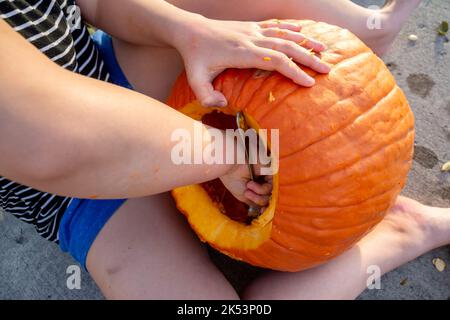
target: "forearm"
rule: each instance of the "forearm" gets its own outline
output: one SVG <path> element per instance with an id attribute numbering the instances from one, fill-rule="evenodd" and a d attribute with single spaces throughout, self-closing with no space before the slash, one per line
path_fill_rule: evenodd
<path id="1" fill-rule="evenodd" d="M 171 140 L 172 131 L 183 128 L 193 136 L 193 120 L 146 96 L 115 86 L 65 71 L 48 60 L 18 35 L 2 26 L 0 21 L 1 40 L 8 43 L 0 53 L 0 83 L 2 87 L 0 101 L 0 174 L 8 178 L 47 192 L 69 196 L 111 198 L 133 197 L 163 192 L 177 186 L 211 180 L 228 172 L 233 167 L 229 165 L 176 165 L 171 159 L 171 151 L 174 144 Z"/>
<path id="2" fill-rule="evenodd" d="M 182 41 L 186 36 L 185 32 L 191 28 L 193 22 L 201 18 L 199 15 L 188 12 L 178 8 L 163 0 L 78 0 L 77 3 L 80 7 L 84 18 L 93 25 L 124 41 L 141 45 L 165 45 L 176 47 L 175 43 Z"/>

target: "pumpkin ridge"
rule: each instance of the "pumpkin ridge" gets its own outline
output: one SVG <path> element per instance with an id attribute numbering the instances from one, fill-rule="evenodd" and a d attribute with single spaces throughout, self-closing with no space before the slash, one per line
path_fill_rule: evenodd
<path id="1" fill-rule="evenodd" d="M 286 101 L 290 96 L 296 93 L 299 89 L 300 88 L 294 88 L 292 91 L 279 101 L 276 105 L 269 109 L 268 109 L 266 113 L 259 117 L 259 122 L 261 122 L 278 106 L 282 103 Z M 367 55 L 371 57 L 375 54 L 371 51 L 365 51 L 351 57 L 345 58 L 337 63 L 337 64 L 333 65 L 333 69 L 335 70 L 339 69 L 339 65 L 344 62 L 347 62 L 364 54 L 369 54 Z M 318 115 L 322 114 L 336 105 L 335 103 L 328 108 L 323 110 L 324 111 L 318 114 Z M 323 84 L 322 84 L 325 88 L 330 89 L 329 87 Z M 354 96 L 350 96 L 346 98 L 351 98 Z M 318 75 L 323 77 L 326 75 Z M 374 78 L 375 81 L 378 78 Z M 341 102 L 340 100 L 338 103 Z"/>
<path id="2" fill-rule="evenodd" d="M 319 235 L 316 239 L 311 239 L 312 237 L 303 232 L 302 232 L 300 237 L 298 234 L 294 234 L 289 230 L 280 225 L 281 224 L 274 223 L 272 230 L 272 234 L 271 239 L 279 245 L 284 247 L 289 250 L 296 253 L 304 254 L 302 250 L 296 249 L 285 244 L 280 235 L 280 234 L 284 235 L 282 237 L 293 238 L 295 237 L 295 241 L 291 241 L 297 246 L 302 244 L 306 246 L 313 247 L 317 250 L 321 250 L 332 251 L 341 246 L 340 244 L 332 244 L 321 242 L 319 241 L 320 237 Z M 309 257 L 314 258 L 321 256 L 321 252 L 317 252 L 317 255 L 309 255 Z M 305 227 L 305 224 L 298 224 L 296 226 Z M 319 230 L 315 230 L 316 232 Z"/>
<path id="3" fill-rule="evenodd" d="M 309 185 L 310 188 L 314 188 L 323 183 L 323 180 L 329 176 L 337 175 L 340 174 L 350 176 L 362 171 L 361 167 L 354 167 L 359 163 L 365 168 L 374 158 L 378 158 L 382 159 L 383 155 L 383 151 L 387 149 L 381 145 L 369 153 L 368 153 L 363 157 L 358 157 L 355 161 L 355 159 L 336 170 L 329 170 L 318 175 L 309 177 L 305 179 L 301 180 L 282 182 L 279 184 L 282 188 L 287 190 L 301 186 Z M 404 144 L 408 144 L 414 137 L 414 130 L 409 128 L 405 133 L 388 141 L 393 144 L 389 147 L 395 148 Z M 392 163 L 385 167 L 386 170 L 394 168 L 397 166 L 410 162 L 410 155 L 407 155 L 409 159 L 397 159 L 397 161 Z M 328 186 L 330 187 L 329 191 L 332 191 L 340 187 L 339 183 Z M 372 176 L 368 168 L 369 172 L 368 177 Z M 389 152 L 395 152 L 391 148 Z M 347 174 L 342 172 L 348 170 Z"/>
<path id="4" fill-rule="evenodd" d="M 323 177 L 332 175 L 340 172 L 354 166 L 357 162 L 361 162 L 364 160 L 368 160 L 376 155 L 381 152 L 384 151 L 387 146 L 382 146 L 382 147 L 367 155 L 367 156 L 357 160 L 343 167 L 342 167 L 338 170 L 327 172 L 319 176 L 309 178 L 305 180 L 286 183 L 280 183 L 280 188 L 288 187 L 292 187 L 296 185 L 301 184 L 307 183 L 323 178 Z M 407 134 L 391 142 L 391 146 L 398 144 L 403 141 L 407 139 L 408 139 L 409 135 L 414 132 L 413 130 L 409 129 L 408 128 Z M 394 163 L 395 165 L 398 163 Z"/>
<path id="5" fill-rule="evenodd" d="M 302 235 L 306 234 L 311 236 L 310 232 L 312 232 L 320 238 L 328 234 L 332 233 L 345 231 L 349 230 L 353 230 L 356 228 L 362 228 L 367 229 L 365 228 L 373 223 L 373 217 L 367 217 L 367 221 L 355 224 L 348 225 L 344 227 L 337 227 L 324 229 L 318 228 L 314 226 L 303 223 L 290 221 L 288 226 L 293 227 L 295 226 L 302 230 Z M 276 225 L 278 229 L 284 229 L 283 224 L 274 222 L 274 225 Z M 308 240 L 309 241 L 318 241 L 316 240 Z M 306 237 L 301 237 L 304 239 Z"/>
<path id="6" fill-rule="evenodd" d="M 283 234 L 279 239 L 276 235 L 272 238 L 281 246 L 289 246 L 289 251 L 297 253 L 303 253 L 305 249 L 318 252 L 318 255 L 310 255 L 311 258 L 323 257 L 323 251 L 328 252 L 333 252 L 341 250 L 346 245 L 350 245 L 356 242 L 364 236 L 369 230 L 369 232 L 374 224 L 374 222 L 361 225 L 355 228 L 349 228 L 352 232 L 352 237 L 348 240 L 348 231 L 343 231 L 334 233 L 330 231 L 329 233 L 322 236 L 313 236 L 320 232 L 317 230 L 312 230 L 312 232 L 309 236 L 305 237 L 306 233 L 302 228 L 297 229 L 304 233 L 301 241 L 297 242 L 297 237 L 295 233 L 289 232 L 289 229 L 279 229 L 279 234 Z M 379 219 L 375 219 L 376 223 L 379 223 L 384 217 L 380 217 Z M 292 246 L 288 245 L 292 243 Z"/>
<path id="7" fill-rule="evenodd" d="M 272 73 L 268 76 L 266 78 L 263 85 L 257 88 L 253 93 L 247 103 L 244 110 L 248 113 L 252 113 L 252 116 L 257 123 L 261 126 L 261 116 L 262 115 L 258 114 L 266 111 L 268 112 L 275 107 L 278 103 L 277 101 L 271 103 L 268 101 L 268 97 L 259 97 L 265 90 L 269 92 L 273 92 L 278 84 L 276 81 L 279 78 L 283 76 L 276 71 L 272 71 Z M 270 89 L 266 88 L 271 82 L 275 83 L 271 85 Z"/>
<path id="8" fill-rule="evenodd" d="M 291 182 L 280 183 L 280 185 L 285 186 L 290 186 L 302 183 L 310 182 L 324 177 L 325 176 L 334 174 L 351 167 L 357 163 L 364 159 L 368 159 L 373 156 L 379 152 L 384 150 L 388 146 L 384 145 L 379 146 L 381 147 L 372 150 L 369 153 L 361 155 L 361 158 L 357 158 L 343 166 L 338 168 L 337 170 L 331 171 L 327 171 L 317 176 L 312 176 L 306 179 L 290 181 Z M 390 141 L 393 145 L 397 143 L 404 139 L 406 139 L 412 130 L 409 128 L 404 134 L 400 135 L 398 139 L 394 139 Z M 396 129 L 405 122 L 409 120 L 406 118 L 400 120 L 393 129 Z M 313 145 L 309 145 L 308 147 L 301 150 L 303 152 Z M 325 139 L 322 139 L 313 144 L 319 143 Z M 291 156 L 280 158 L 281 159 L 285 159 Z M 344 129 L 349 126 L 344 127 L 340 130 Z M 341 133 L 342 132 L 339 131 L 335 133 Z M 368 111 L 373 110 L 372 108 Z M 335 134 L 328 136 L 330 137 Z M 353 121 L 350 125 L 354 123 Z M 341 134 L 345 135 L 345 133 Z"/>
<path id="9" fill-rule="evenodd" d="M 326 251 L 329 251 L 325 248 L 321 247 L 322 248 L 317 248 L 317 255 L 313 254 L 314 250 L 311 250 L 307 252 L 305 251 L 301 252 L 292 250 L 292 248 L 288 247 L 282 243 L 281 243 L 273 237 L 271 237 L 270 241 L 292 254 L 299 255 L 305 257 L 309 259 L 314 259 L 314 260 L 323 258 L 323 256 L 321 255 L 319 250 L 322 249 Z M 309 246 L 309 243 L 305 241 L 302 241 L 308 244 Z M 329 247 L 331 248 L 329 249 L 335 249 L 333 248 Z"/>
<path id="10" fill-rule="evenodd" d="M 279 202 L 280 206 L 287 207 L 294 207 L 298 209 L 322 209 L 327 208 L 325 209 L 336 208 L 346 208 L 354 206 L 357 206 L 369 200 L 371 200 L 376 197 L 384 195 L 384 194 L 392 192 L 392 190 L 394 190 L 397 183 L 394 183 L 392 187 L 389 187 L 389 188 L 364 199 L 356 202 L 351 203 L 347 203 L 343 205 L 337 205 L 331 206 L 327 205 L 323 206 L 297 206 L 299 205 L 294 206 L 281 202 Z"/>
<path id="11" fill-rule="evenodd" d="M 326 207 L 318 208 L 316 207 L 294 208 L 298 210 L 302 210 L 301 212 L 297 212 L 293 211 L 289 208 L 285 210 L 285 205 L 280 205 L 279 211 L 281 211 L 284 219 L 289 221 L 294 220 L 299 216 L 306 219 L 311 219 L 311 220 L 316 218 L 320 220 L 332 221 L 332 218 L 339 214 L 338 211 L 343 207 Z M 351 215 L 351 210 L 356 210 L 359 205 L 363 204 L 368 206 L 375 201 L 374 207 L 382 206 L 376 202 L 379 199 L 383 200 L 389 192 L 389 190 L 370 199 L 365 200 L 360 204 L 354 205 L 350 205 L 344 208 L 348 210 L 344 215 Z M 324 210 L 333 210 L 322 215 L 318 215 L 317 213 L 311 213 L 315 210 Z M 382 204 L 385 206 L 384 210 L 382 209 L 376 209 L 381 212 L 385 211 L 389 208 L 389 204 Z M 341 219 L 341 217 L 339 216 L 334 219 Z M 366 210 L 365 206 L 363 210 Z"/>
<path id="12" fill-rule="evenodd" d="M 345 57 L 340 61 L 336 63 L 333 65 L 333 69 L 336 70 L 343 66 L 342 65 L 342 64 L 350 62 L 353 60 L 359 59 L 361 55 L 366 55 L 370 58 L 372 58 L 375 54 L 371 51 L 363 51 L 354 56 L 349 57 Z"/>
<path id="13" fill-rule="evenodd" d="M 373 106 L 384 98 L 384 95 L 377 101 L 366 101 L 367 105 L 365 108 L 366 110 L 354 116 L 354 118 L 347 120 L 350 121 L 341 125 L 344 127 L 336 127 L 333 131 L 329 132 L 327 136 L 321 136 L 319 140 L 309 142 L 307 145 L 302 145 L 301 148 L 289 152 L 284 154 L 280 154 L 280 158 L 287 158 L 299 152 L 301 152 L 320 141 L 330 137 L 337 132 L 342 128 L 353 123 L 357 117 L 361 115 L 364 112 L 371 109 Z M 314 117 L 322 116 L 326 113 L 332 111 L 333 108 L 340 104 L 346 103 L 355 99 L 360 98 L 368 93 L 362 89 L 361 92 L 356 96 L 352 93 L 348 93 L 348 95 L 342 95 L 338 96 L 338 100 L 314 115 Z M 366 86 L 370 86 L 380 79 L 380 72 L 375 77 L 369 80 Z M 322 84 L 323 87 L 327 89 L 331 89 L 325 84 Z M 393 90 L 395 86 L 394 82 L 392 88 L 386 94 Z M 308 116 L 304 121 L 308 121 L 312 117 Z"/>
<path id="14" fill-rule="evenodd" d="M 290 97 L 298 91 L 299 89 L 298 87 L 294 87 L 291 92 L 289 92 L 286 96 L 281 99 L 279 99 L 280 101 L 273 104 L 270 108 L 266 108 L 269 110 L 259 117 L 258 121 L 259 123 L 263 122 L 267 115 L 268 115 L 279 106 L 283 103 Z"/>
<path id="15" fill-rule="evenodd" d="M 338 249 L 341 245 L 336 245 L 330 246 L 319 244 L 316 242 L 312 242 L 307 240 L 303 237 L 296 237 L 296 242 L 303 243 L 305 247 L 312 248 L 314 250 L 308 250 L 308 254 L 304 251 L 296 250 L 292 247 L 290 247 L 283 243 L 282 240 L 277 238 L 274 232 L 274 236 L 271 237 L 271 241 L 272 241 L 279 246 L 292 253 L 302 255 L 309 258 L 314 259 L 319 259 L 323 258 L 323 251 L 329 252 Z"/>
<path id="16" fill-rule="evenodd" d="M 320 32 L 319 35 L 327 34 L 333 32 L 346 32 L 351 33 L 348 29 L 342 28 L 332 25 L 326 25 L 326 23 L 319 22 L 313 23 L 315 22 L 307 24 L 306 24 L 302 26 L 302 28 L 301 32 L 306 32 L 304 33 L 309 34 L 311 32 L 317 33 L 317 29 L 322 26 L 327 28 L 328 29 L 324 32 Z"/>
<path id="17" fill-rule="evenodd" d="M 295 208 L 300 209 L 319 209 L 346 208 L 363 204 L 363 203 L 379 196 L 381 196 L 387 193 L 391 193 L 398 188 L 398 182 L 392 182 L 387 184 L 385 188 L 381 188 L 381 191 L 378 191 L 354 202 L 342 200 L 342 204 L 330 206 L 331 205 L 326 204 L 322 206 L 316 205 L 312 206 L 308 206 L 296 205 Z M 280 199 L 279 204 L 283 206 L 289 206 L 294 207 L 288 204 Z M 280 186 L 280 192 L 284 191 L 282 186 Z M 406 160 L 398 163 L 404 163 L 408 164 Z"/>
<path id="18" fill-rule="evenodd" d="M 333 39 L 338 39 L 333 42 L 333 43 L 337 48 L 342 42 L 351 40 L 359 43 L 363 43 L 364 42 L 360 39 L 352 32 L 349 29 L 337 27 L 336 29 L 332 29 L 328 28 L 328 30 L 324 32 L 320 32 L 319 33 L 317 29 L 308 30 L 304 30 L 307 31 L 304 33 L 313 33 L 317 40 L 321 41 L 319 40 L 324 37 L 322 36 L 327 36 L 331 33 L 334 32 Z M 366 47 L 363 49 L 372 51 L 370 48 L 364 45 Z"/>
<path id="19" fill-rule="evenodd" d="M 332 217 L 324 217 L 320 218 L 315 216 L 305 216 L 297 214 L 295 215 L 291 215 L 288 213 L 283 215 L 284 222 L 289 224 L 293 226 L 299 224 L 304 225 L 309 222 L 312 228 L 319 231 L 336 230 L 344 230 L 359 226 L 363 224 L 370 223 L 373 219 L 375 215 L 379 215 L 384 212 L 388 209 L 387 205 L 384 209 L 380 209 L 373 212 L 365 211 L 360 215 L 362 218 L 361 220 L 353 221 L 355 219 L 349 219 L 349 223 L 344 225 L 331 227 L 329 226 L 330 222 L 335 223 L 344 219 L 340 216 L 336 218 Z M 316 222 L 319 220 L 323 220 L 329 224 L 324 227 L 321 225 L 326 223 Z M 282 224 L 278 223 L 279 227 Z M 349 216 L 352 214 L 348 214 Z M 376 212 L 376 214 L 373 213 Z"/>
<path id="20" fill-rule="evenodd" d="M 283 155 L 280 155 L 280 160 L 288 158 L 293 156 L 304 151 L 314 145 L 322 141 L 331 137 L 335 134 L 340 132 L 341 130 L 346 128 L 354 123 L 356 119 L 365 113 L 370 111 L 373 108 L 387 96 L 384 96 L 371 107 L 369 104 L 368 108 L 361 113 L 355 116 L 355 118 L 351 119 L 341 127 L 336 127 L 335 130 L 328 135 L 324 136 L 321 136 L 319 140 L 313 141 L 299 149 Z M 350 100 L 356 97 L 351 95 L 345 98 L 341 98 L 337 102 L 332 104 L 330 107 L 323 110 L 315 115 L 317 116 L 322 115 L 338 104 L 344 101 Z M 389 94 L 396 88 L 395 84 L 392 89 L 387 93 Z M 374 78 L 370 83 L 373 83 L 378 78 Z M 369 101 L 367 102 L 373 105 L 373 102 Z M 361 94 L 366 94 L 366 92 L 361 92 Z"/>
<path id="21" fill-rule="evenodd" d="M 256 88 L 254 90 L 251 94 L 244 106 L 236 106 L 236 107 L 240 108 L 238 107 L 243 108 L 240 110 L 246 110 L 253 99 L 256 93 L 263 87 L 267 80 L 269 80 L 271 76 L 266 76 L 268 77 L 263 77 L 259 84 L 260 85 Z M 252 79 L 252 76 L 247 79 L 247 80 Z M 245 89 L 245 86 L 243 86 L 243 89 Z M 254 69 L 257 70 L 261 70 L 259 69 Z M 239 98 L 235 101 L 239 100 Z M 247 82 L 246 83 L 247 85 Z"/>
<path id="22" fill-rule="evenodd" d="M 237 106 L 237 101 L 239 98 L 239 94 L 235 94 L 238 92 L 241 92 L 242 90 L 248 82 L 253 76 L 252 73 L 248 73 L 248 77 L 247 75 L 245 78 L 240 81 L 240 85 L 234 85 L 230 96 L 233 97 L 233 100 L 228 102 L 230 103 L 230 104 L 239 108 L 238 104 Z"/>

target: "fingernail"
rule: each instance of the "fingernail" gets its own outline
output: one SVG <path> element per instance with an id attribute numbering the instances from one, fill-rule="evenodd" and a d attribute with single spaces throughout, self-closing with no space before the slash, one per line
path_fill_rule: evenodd
<path id="1" fill-rule="evenodd" d="M 330 72 L 332 68 L 329 64 L 324 63 L 322 64 L 323 66 L 323 72 L 328 73 Z"/>
<path id="2" fill-rule="evenodd" d="M 201 102 L 202 106 L 207 107 L 212 107 L 214 106 L 214 102 L 210 100 L 206 99 L 207 100 L 204 100 Z"/>
<path id="3" fill-rule="evenodd" d="M 227 106 L 227 102 L 226 100 L 222 100 L 218 102 L 217 106 L 220 107 L 225 107 Z"/>
<path id="4" fill-rule="evenodd" d="M 221 100 L 215 100 L 210 98 L 206 98 L 208 99 L 203 100 L 202 105 L 206 107 L 226 107 L 227 105 L 227 101 Z"/>
<path id="5" fill-rule="evenodd" d="M 311 77 L 307 77 L 309 78 L 306 78 L 305 85 L 308 86 L 313 86 L 315 83 L 315 79 Z"/>
<path id="6" fill-rule="evenodd" d="M 246 187 L 250 189 L 253 184 L 254 186 L 255 182 L 251 180 L 249 181 L 248 181 L 246 186 L 248 186 Z"/>

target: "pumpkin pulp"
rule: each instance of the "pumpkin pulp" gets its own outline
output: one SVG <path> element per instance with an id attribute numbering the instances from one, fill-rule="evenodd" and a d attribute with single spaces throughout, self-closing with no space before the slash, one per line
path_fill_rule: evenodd
<path id="1" fill-rule="evenodd" d="M 220 211 L 231 219 L 241 223 L 250 224 L 254 217 L 253 218 L 248 215 L 249 206 L 235 198 L 226 188 L 220 179 L 217 179 L 200 184 L 208 194 L 214 203 L 218 205 Z M 215 128 L 223 130 L 230 129 L 238 129 L 235 116 L 227 114 L 215 110 L 210 113 L 205 114 L 201 119 L 202 123 Z M 262 183 L 264 179 L 257 179 L 255 180 Z"/>
<path id="2" fill-rule="evenodd" d="M 216 248 L 226 252 L 230 249 L 240 249 L 245 250 L 257 248 L 270 237 L 278 192 L 278 174 L 273 177 L 273 188 L 271 200 L 265 211 L 254 219 L 248 218 L 248 206 L 235 198 L 225 187 L 219 179 L 214 180 L 197 185 L 193 185 L 177 188 L 171 192 L 177 200 L 177 207 L 185 214 L 189 213 L 187 217 L 191 224 L 197 226 L 195 230 L 203 241 L 220 244 Z M 205 108 L 195 101 L 188 104 L 179 111 L 207 125 L 220 129 L 236 129 L 236 108 Z M 250 116 L 244 115 L 250 128 L 259 129 L 257 124 Z"/>

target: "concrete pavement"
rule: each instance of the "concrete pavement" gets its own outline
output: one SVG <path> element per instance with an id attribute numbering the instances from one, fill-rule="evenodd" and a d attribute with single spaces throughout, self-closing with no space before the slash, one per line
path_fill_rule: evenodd
<path id="1" fill-rule="evenodd" d="M 450 20 L 450 0 L 424 0 L 402 31 L 390 52 L 384 58 L 400 85 L 404 89 L 416 117 L 416 154 L 413 168 L 404 194 L 427 204 L 450 207 L 450 174 L 440 172 L 439 167 L 450 158 L 450 45 L 448 37 L 438 37 L 436 29 L 442 20 Z M 101 299 L 102 295 L 87 273 L 82 273 L 81 289 L 68 290 L 66 283 L 68 266 L 75 264 L 71 257 L 60 252 L 57 246 L 42 239 L 34 233 L 33 228 L 9 216 L 0 217 L 0 299 Z M 450 251 L 447 246 L 429 253 L 386 275 L 382 278 L 380 290 L 366 290 L 359 299 L 450 299 L 450 267 L 440 274 L 431 263 L 433 258 L 440 257 L 450 265 Z M 238 288 L 255 273 L 217 254 L 213 254 L 215 260 L 226 270 L 228 265 L 234 271 L 229 275 Z M 414 43 L 407 40 L 410 34 L 418 34 L 418 41 Z M 357 0 L 364 4 L 375 4 L 380 2 L 371 0 Z"/>

